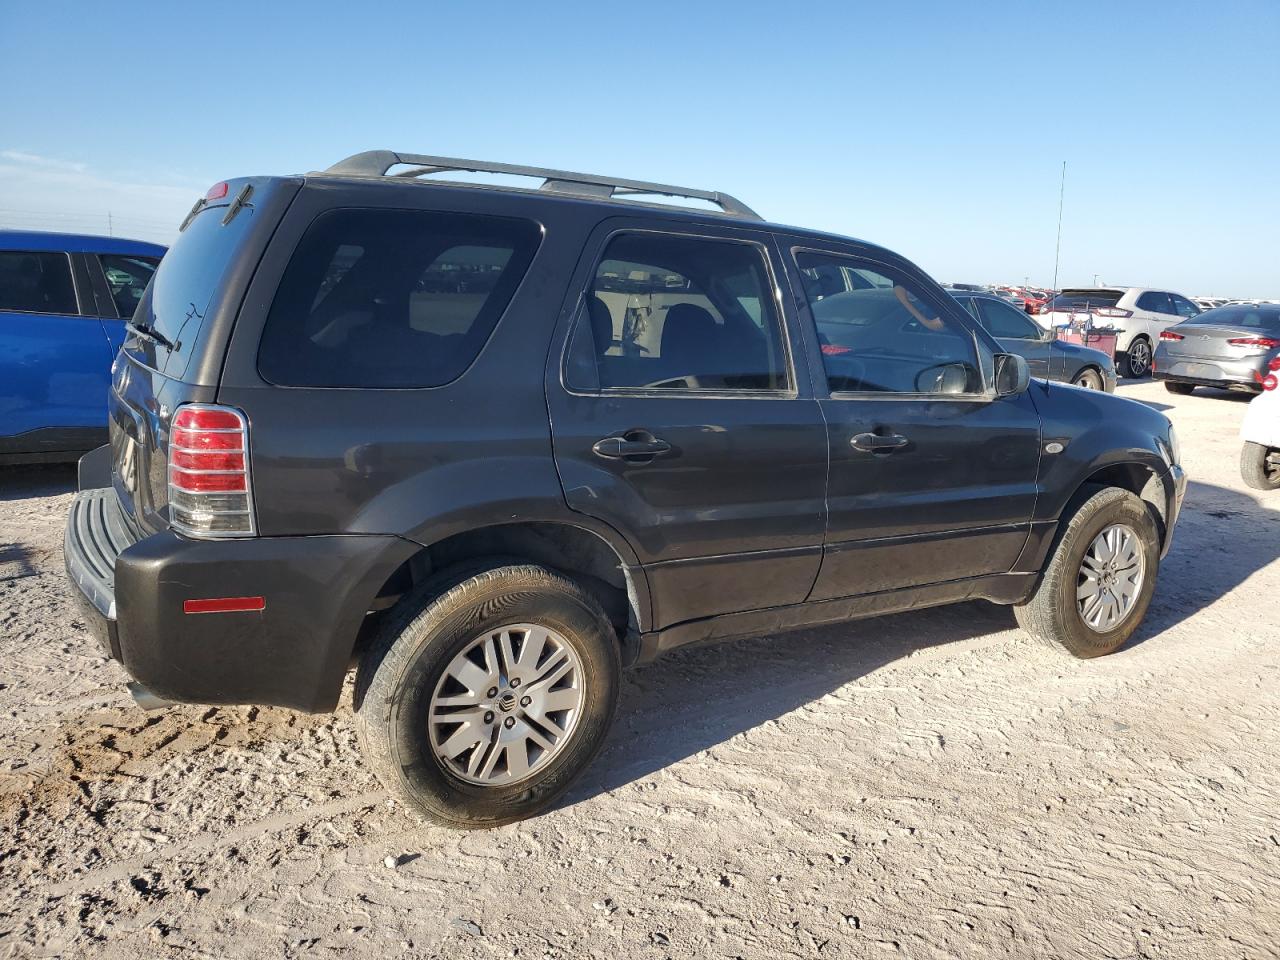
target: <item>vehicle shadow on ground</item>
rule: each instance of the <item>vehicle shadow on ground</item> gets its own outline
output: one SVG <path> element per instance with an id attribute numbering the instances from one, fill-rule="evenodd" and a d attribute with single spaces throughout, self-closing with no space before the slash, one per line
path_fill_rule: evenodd
<path id="1" fill-rule="evenodd" d="M 75 492 L 77 484 L 77 466 L 74 462 L 57 464 L 25 465 L 0 468 L 0 502 L 9 502 Z"/>
<path id="2" fill-rule="evenodd" d="M 618 717 L 603 753 L 564 803 L 569 806 L 603 792 L 608 792 L 785 715 L 885 665 L 931 647 L 998 634 L 1013 625 L 1010 611 L 987 603 L 967 603 L 809 629 L 788 634 L 687 649 L 630 672 L 624 680 Z"/>
<path id="3" fill-rule="evenodd" d="M 633 670 L 626 678 L 616 725 L 600 758 L 564 802 L 569 805 L 618 788 L 800 708 L 881 667 L 933 647 L 967 641 L 1005 644 L 1016 625 L 1011 608 L 982 603 L 966 603 L 801 631 L 791 634 L 680 651 L 652 665 Z M 1246 493 L 1205 483 L 1191 482 L 1172 548 L 1161 566 L 1155 597 L 1143 623 L 1124 650 L 1148 643 L 1244 583 L 1251 575 L 1280 557 L 1280 511 L 1267 510 Z"/>
<path id="4" fill-rule="evenodd" d="M 18 543 L 0 543 L 0 582 L 36 576 L 39 572 L 33 562 L 34 554 L 26 545 Z"/>

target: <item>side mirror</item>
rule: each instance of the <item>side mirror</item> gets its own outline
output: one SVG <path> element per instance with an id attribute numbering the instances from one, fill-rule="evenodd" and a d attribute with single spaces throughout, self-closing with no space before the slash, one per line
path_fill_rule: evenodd
<path id="1" fill-rule="evenodd" d="M 997 396 L 1013 396 L 1028 390 L 1030 378 L 1028 365 L 1024 358 L 1015 354 L 995 354 L 995 387 Z"/>
<path id="2" fill-rule="evenodd" d="M 1050 328 L 1048 329 L 1042 329 L 1041 334 L 1041 339 L 1044 341 L 1052 341 L 1057 338 L 1056 329 Z"/>

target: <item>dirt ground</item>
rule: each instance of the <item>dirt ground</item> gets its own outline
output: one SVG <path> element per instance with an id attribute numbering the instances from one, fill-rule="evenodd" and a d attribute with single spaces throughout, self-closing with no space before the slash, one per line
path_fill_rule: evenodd
<path id="1" fill-rule="evenodd" d="M 422 827 L 389 802 L 359 757 L 348 705 L 332 718 L 271 709 L 183 707 L 143 714 L 124 693 L 122 669 L 100 657 L 69 602 L 60 559 L 63 521 L 75 476 L 71 468 L 7 470 L 0 480 L 0 957 L 751 957 L 1276 957 L 1280 923 L 1280 631 L 1272 605 L 1280 591 L 1280 496 L 1246 491 L 1237 472 L 1242 399 L 1209 392 L 1178 398 L 1147 382 L 1120 391 L 1167 411 L 1177 425 L 1192 486 L 1150 613 L 1135 642 L 1111 658 L 1079 663 L 1022 639 L 1008 610 L 978 603 L 683 653 L 629 675 L 617 725 L 603 755 L 560 808 L 536 820 L 477 834 Z"/>

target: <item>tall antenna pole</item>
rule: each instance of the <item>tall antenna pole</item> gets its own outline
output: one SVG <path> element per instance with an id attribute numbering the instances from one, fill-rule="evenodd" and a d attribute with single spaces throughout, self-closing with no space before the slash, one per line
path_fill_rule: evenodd
<path id="1" fill-rule="evenodd" d="M 1067 162 L 1065 159 L 1063 163 L 1060 187 L 1059 212 L 1057 235 L 1057 239 L 1055 249 L 1055 262 L 1053 282 L 1053 290 L 1055 294 L 1058 292 L 1058 283 L 1060 250 L 1064 195 L 1065 191 L 1065 178 Z"/>

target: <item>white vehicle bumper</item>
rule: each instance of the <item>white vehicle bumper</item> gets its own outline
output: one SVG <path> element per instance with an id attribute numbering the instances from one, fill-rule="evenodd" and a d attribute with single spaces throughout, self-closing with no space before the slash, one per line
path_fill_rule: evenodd
<path id="1" fill-rule="evenodd" d="M 1280 449 L 1280 390 L 1267 390 L 1255 397 L 1248 405 L 1241 430 L 1242 440 Z"/>

